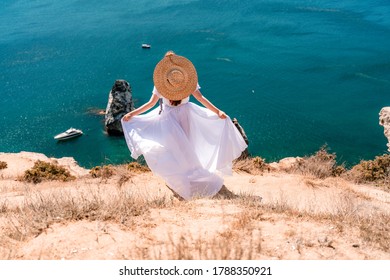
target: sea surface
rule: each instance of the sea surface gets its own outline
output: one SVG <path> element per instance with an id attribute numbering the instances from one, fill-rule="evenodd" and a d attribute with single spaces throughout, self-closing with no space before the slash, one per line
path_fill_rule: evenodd
<path id="1" fill-rule="evenodd" d="M 0 16 L 0 152 L 30 151 L 44 153 L 51 157 L 74 157 L 83 167 L 128 162 L 131 158 L 123 137 L 110 137 L 104 132 L 103 117 L 93 113 L 106 107 L 109 91 L 116 79 L 124 79 L 130 82 L 137 107 L 149 100 L 153 86 L 152 77 L 154 67 L 168 49 L 191 59 L 197 69 L 202 93 L 232 118 L 237 118 L 247 133 L 250 142 L 249 149 L 252 154 L 263 157 L 269 162 L 290 156 L 303 156 L 312 154 L 325 144 L 337 155 L 339 161 L 350 165 L 386 152 L 386 139 L 378 119 L 380 108 L 390 105 L 390 0 L 317 0 L 244 0 L 238 1 L 204 0 L 166 1 L 144 0 L 91 1 L 83 0 L 1 0 Z M 56 142 L 52 137 L 70 127 L 81 128 L 84 132 L 83 136 L 64 142 Z M 151 44 L 151 49 L 141 49 L 141 43 Z"/>

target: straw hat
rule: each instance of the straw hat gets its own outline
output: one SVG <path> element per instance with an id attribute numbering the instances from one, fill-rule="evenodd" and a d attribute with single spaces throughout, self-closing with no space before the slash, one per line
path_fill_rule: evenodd
<path id="1" fill-rule="evenodd" d="M 196 90 L 198 81 L 196 69 L 190 60 L 182 56 L 177 55 L 172 52 L 168 52 L 165 56 L 156 66 L 154 70 L 153 77 L 154 84 L 158 92 L 164 97 L 170 100 L 181 100 L 189 96 Z"/>

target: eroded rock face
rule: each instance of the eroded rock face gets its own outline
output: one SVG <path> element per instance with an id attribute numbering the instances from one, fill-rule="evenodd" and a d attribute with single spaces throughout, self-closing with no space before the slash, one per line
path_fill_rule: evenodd
<path id="1" fill-rule="evenodd" d="M 388 146 L 388 150 L 390 153 L 390 107 L 385 107 L 383 108 L 382 108 L 379 114 L 379 124 L 384 127 L 384 135 L 387 137 L 388 141 L 387 148 Z"/>
<path id="2" fill-rule="evenodd" d="M 249 144 L 249 142 L 246 134 L 244 130 L 235 117 L 232 121 L 233 123 L 236 127 L 242 136 L 247 145 Z M 249 152 L 247 147 L 241 154 L 238 160 L 241 160 L 249 157 Z"/>
<path id="3" fill-rule="evenodd" d="M 127 113 L 133 110 L 134 108 L 130 84 L 124 80 L 116 80 L 109 94 L 108 102 L 105 114 L 105 129 L 109 135 L 123 135 L 123 131 L 122 127 L 121 122 L 122 117 Z"/>

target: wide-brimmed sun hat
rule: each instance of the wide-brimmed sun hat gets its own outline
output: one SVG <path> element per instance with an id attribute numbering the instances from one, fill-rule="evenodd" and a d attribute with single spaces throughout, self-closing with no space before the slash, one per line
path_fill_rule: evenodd
<path id="1" fill-rule="evenodd" d="M 153 77 L 154 84 L 158 92 L 164 97 L 170 100 L 181 100 L 189 96 L 196 90 L 198 81 L 196 69 L 190 60 L 182 56 L 177 55 L 170 51 L 156 66 L 154 70 Z"/>

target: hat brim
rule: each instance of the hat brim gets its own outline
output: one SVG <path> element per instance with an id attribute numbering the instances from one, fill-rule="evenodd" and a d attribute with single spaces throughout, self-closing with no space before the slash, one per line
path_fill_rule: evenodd
<path id="1" fill-rule="evenodd" d="M 170 100 L 181 100 L 187 97 L 193 93 L 197 89 L 198 80 L 197 73 L 195 68 L 191 61 L 184 57 L 180 56 L 173 54 L 175 55 L 169 55 L 163 58 L 156 66 L 154 70 L 153 77 L 154 84 L 158 92 L 164 97 Z M 172 76 L 176 75 L 179 79 L 172 82 Z"/>

